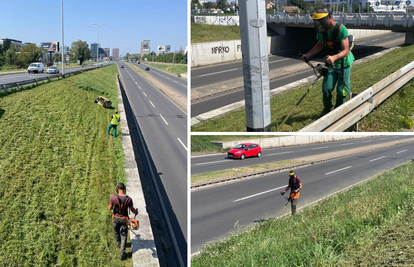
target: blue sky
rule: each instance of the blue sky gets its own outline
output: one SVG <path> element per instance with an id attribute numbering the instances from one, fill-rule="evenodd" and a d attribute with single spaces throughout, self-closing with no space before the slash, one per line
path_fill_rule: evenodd
<path id="1" fill-rule="evenodd" d="M 99 40 L 102 47 L 108 47 L 108 38 L 110 39 L 111 55 L 113 47 L 120 48 L 120 55 L 140 53 L 141 41 L 145 39 L 151 40 L 151 51 L 157 51 L 157 45 L 171 45 L 171 51 L 175 50 L 175 43 L 178 51 L 181 47 L 185 50 L 187 43 L 187 0 L 159 0 L 155 1 L 121 0 L 63 0 L 64 12 L 64 40 L 65 46 L 70 46 L 72 42 L 80 39 L 90 44 L 98 41 L 98 27 L 90 24 L 92 23 L 101 24 L 105 22 L 108 24 L 99 27 Z M 61 0 L 0 0 L 0 38 L 16 39 L 25 42 L 35 43 L 39 46 L 41 42 L 61 41 Z M 181 37 L 177 39 L 171 38 L 172 36 Z"/>

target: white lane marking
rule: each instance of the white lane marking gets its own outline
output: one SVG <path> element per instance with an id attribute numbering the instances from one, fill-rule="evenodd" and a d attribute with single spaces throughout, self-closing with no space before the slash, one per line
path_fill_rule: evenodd
<path id="1" fill-rule="evenodd" d="M 407 150 L 408 149 L 397 152 L 397 154 L 400 153 L 407 151 Z"/>
<path id="2" fill-rule="evenodd" d="M 363 143 L 368 142 L 372 142 L 374 140 L 365 140 L 367 141 L 363 141 Z"/>
<path id="3" fill-rule="evenodd" d="M 232 202 L 236 202 L 244 200 L 258 196 L 264 194 L 277 190 L 279 190 L 283 188 L 286 188 L 286 184 L 285 186 L 283 186 L 269 190 L 259 193 L 252 195 L 242 198 L 235 200 Z"/>
<path id="4" fill-rule="evenodd" d="M 326 173 L 325 175 L 327 175 L 341 171 L 347 169 L 351 168 L 353 166 L 349 166 L 341 169 Z"/>
<path id="5" fill-rule="evenodd" d="M 288 60 L 290 59 L 288 58 L 284 59 L 282 59 L 274 61 L 270 61 L 269 64 L 283 61 Z"/>
<path id="6" fill-rule="evenodd" d="M 354 143 L 347 143 L 345 144 L 340 144 L 344 146 L 346 145 L 350 145 Z"/>
<path id="7" fill-rule="evenodd" d="M 393 137 L 393 139 L 398 138 L 398 136 L 394 136 L 396 137 Z"/>
<path id="8" fill-rule="evenodd" d="M 186 150 L 187 151 L 188 151 L 187 147 L 186 147 L 182 141 L 181 142 L 180 138 L 177 138 L 182 145 Z"/>
<path id="9" fill-rule="evenodd" d="M 238 70 L 238 68 L 234 68 L 236 69 L 231 69 L 217 72 L 206 74 L 200 75 L 196 77 L 201 77 L 213 75 L 220 73 L 228 72 L 236 70 Z"/>
<path id="10" fill-rule="evenodd" d="M 163 119 L 166 124 L 167 126 L 168 124 L 166 120 L 165 120 L 161 114 L 159 114 L 162 119 Z"/>
<path id="11" fill-rule="evenodd" d="M 390 36 L 386 37 L 385 38 L 385 39 L 390 38 L 392 37 Z"/>
<path id="12" fill-rule="evenodd" d="M 141 90 L 143 89 L 139 86 L 137 87 Z"/>
<path id="13" fill-rule="evenodd" d="M 154 104 L 150 101 L 149 101 L 154 108 L 155 108 Z"/>
<path id="14" fill-rule="evenodd" d="M 146 96 L 145 92 L 142 93 L 147 97 L 147 94 Z"/>
<path id="15" fill-rule="evenodd" d="M 193 165 L 205 165 L 217 163 L 225 162 L 225 160 L 220 160 L 222 161 L 215 161 L 211 162 L 199 163 Z"/>
<path id="16" fill-rule="evenodd" d="M 282 152 L 278 153 L 268 154 L 266 155 L 278 155 L 282 154 L 293 153 L 293 151 L 288 151 L 286 152 Z"/>
<path id="17" fill-rule="evenodd" d="M 388 138 L 382 138 L 378 140 L 384 140 Z"/>
<path id="18" fill-rule="evenodd" d="M 386 157 L 384 156 L 374 159 L 370 160 L 370 162 L 375 161 Z"/>
<path id="19" fill-rule="evenodd" d="M 135 83 L 138 85 L 138 83 L 136 81 Z"/>
<path id="20" fill-rule="evenodd" d="M 379 39 L 375 39 L 372 41 L 379 41 Z"/>
<path id="21" fill-rule="evenodd" d="M 366 42 L 360 42 L 362 43 L 358 43 L 360 44 L 364 44 Z"/>
<path id="22" fill-rule="evenodd" d="M 319 149 L 328 148 L 330 146 L 324 146 L 326 147 L 313 148 L 310 150 L 315 150 Z"/>

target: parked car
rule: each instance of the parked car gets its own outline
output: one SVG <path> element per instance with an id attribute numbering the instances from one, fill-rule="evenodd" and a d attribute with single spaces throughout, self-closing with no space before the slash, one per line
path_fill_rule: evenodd
<path id="1" fill-rule="evenodd" d="M 256 156 L 260 158 L 262 155 L 262 150 L 259 144 L 251 143 L 241 143 L 243 144 L 239 144 L 233 148 L 228 151 L 228 158 L 239 158 L 243 160 L 247 157 L 254 157 Z"/>
<path id="2" fill-rule="evenodd" d="M 54 73 L 59 74 L 59 68 L 56 66 L 50 66 L 47 70 L 48 75 L 50 73 Z"/>
<path id="3" fill-rule="evenodd" d="M 148 71 L 151 69 L 148 67 L 146 67 L 145 70 Z"/>
<path id="4" fill-rule="evenodd" d="M 28 73 L 34 72 L 35 73 L 43 73 L 44 69 L 44 64 L 40 62 L 35 62 L 30 64 L 27 70 L 28 70 Z"/>

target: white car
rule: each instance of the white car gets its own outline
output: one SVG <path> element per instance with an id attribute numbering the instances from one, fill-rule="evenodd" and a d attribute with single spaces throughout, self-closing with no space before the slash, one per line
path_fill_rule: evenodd
<path id="1" fill-rule="evenodd" d="M 44 69 L 44 64 L 40 62 L 35 62 L 30 64 L 27 70 L 28 70 L 28 73 L 34 72 L 35 73 L 43 73 Z"/>
<path id="2" fill-rule="evenodd" d="M 56 66 L 51 66 L 47 69 L 47 73 L 49 74 L 52 73 L 59 74 L 59 68 Z"/>

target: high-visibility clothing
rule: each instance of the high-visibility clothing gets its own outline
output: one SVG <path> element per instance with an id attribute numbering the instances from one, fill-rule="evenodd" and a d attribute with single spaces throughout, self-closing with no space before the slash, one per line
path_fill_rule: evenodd
<path id="1" fill-rule="evenodd" d="M 116 114 L 113 114 L 111 122 L 112 125 L 118 125 L 120 118 L 120 116 Z"/>

